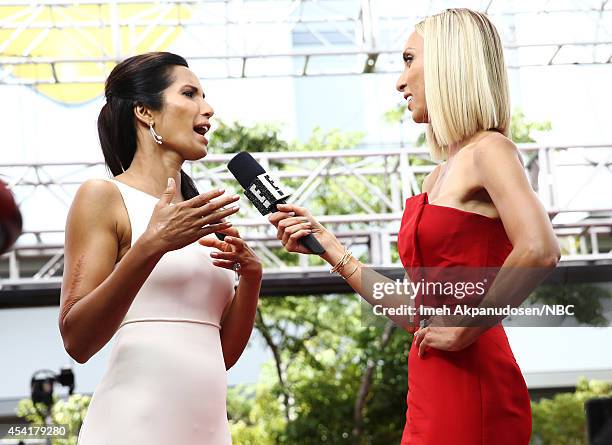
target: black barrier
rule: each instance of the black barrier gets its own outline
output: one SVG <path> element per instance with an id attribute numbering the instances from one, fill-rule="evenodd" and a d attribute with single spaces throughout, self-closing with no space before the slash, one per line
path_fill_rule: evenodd
<path id="1" fill-rule="evenodd" d="M 587 436 L 589 445 L 608 445 L 612 444 L 612 397 L 589 399 L 585 403 L 585 407 L 587 422 Z"/>

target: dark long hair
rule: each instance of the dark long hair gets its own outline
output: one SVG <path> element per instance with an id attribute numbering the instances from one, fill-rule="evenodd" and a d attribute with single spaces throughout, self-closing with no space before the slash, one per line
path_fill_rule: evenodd
<path id="1" fill-rule="evenodd" d="M 115 66 L 106 81 L 105 86 L 106 103 L 102 108 L 98 117 L 97 124 L 100 142 L 106 165 L 114 176 L 118 175 L 129 168 L 133 160 L 136 149 L 136 119 L 133 111 L 135 106 L 142 105 L 152 110 L 159 111 L 164 107 L 163 92 L 172 82 L 171 70 L 173 66 L 189 66 L 183 57 L 167 52 L 151 52 L 130 57 Z M 189 199 L 199 194 L 193 180 L 181 168 L 181 193 L 185 199 Z"/>

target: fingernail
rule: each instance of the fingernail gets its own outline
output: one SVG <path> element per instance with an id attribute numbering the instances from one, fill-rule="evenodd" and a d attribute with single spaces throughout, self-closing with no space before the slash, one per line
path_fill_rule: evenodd
<path id="1" fill-rule="evenodd" d="M 293 212 L 289 212 L 288 215 L 291 216 L 295 216 L 295 213 Z"/>
<path id="2" fill-rule="evenodd" d="M 225 239 L 226 241 L 230 241 L 234 239 L 233 238 L 229 236 L 226 236 Z"/>
<path id="3" fill-rule="evenodd" d="M 168 178 L 167 182 L 167 186 L 170 187 L 171 183 L 171 178 Z"/>

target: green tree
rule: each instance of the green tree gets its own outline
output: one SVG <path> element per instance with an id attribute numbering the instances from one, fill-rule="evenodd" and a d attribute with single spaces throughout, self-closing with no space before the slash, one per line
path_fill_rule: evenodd
<path id="1" fill-rule="evenodd" d="M 511 139 L 516 143 L 526 143 L 535 142 L 532 136 L 533 131 L 550 131 L 552 126 L 550 121 L 528 121 L 522 109 L 518 107 L 511 113 L 511 122 L 510 127 Z M 406 121 L 406 107 L 404 102 L 400 102 L 394 107 L 385 112 L 383 116 L 383 120 L 390 125 L 404 125 Z M 418 147 L 425 144 L 425 131 L 417 137 L 413 144 Z"/>
<path id="2" fill-rule="evenodd" d="M 65 399 L 60 399 L 54 395 L 54 402 L 51 408 L 50 415 L 51 423 L 58 425 L 68 425 L 69 437 L 65 439 L 55 438 L 51 440 L 52 445 L 76 445 L 78 434 L 91 399 L 88 395 L 74 394 Z M 47 408 L 44 404 L 38 403 L 35 405 L 31 399 L 23 399 L 19 401 L 16 411 L 17 416 L 23 418 L 33 425 L 45 426 L 45 415 Z"/>
<path id="3" fill-rule="evenodd" d="M 514 110 L 511 117 L 511 138 L 516 143 L 528 143 L 535 142 L 532 136 L 533 131 L 549 131 L 552 129 L 552 125 L 550 121 L 528 121 L 522 109 L 519 107 Z"/>
<path id="4" fill-rule="evenodd" d="M 280 137 L 281 125 L 273 123 L 258 123 L 251 126 L 245 126 L 237 122 L 229 124 L 217 118 L 215 127 L 211 137 L 209 145 L 214 153 L 237 153 L 241 151 L 258 152 L 282 152 L 289 150 L 289 143 Z"/>
<path id="5" fill-rule="evenodd" d="M 405 390 L 407 386 L 406 356 L 411 342 L 410 336 L 402 332 L 396 334 L 392 325 L 384 323 L 373 325 L 364 322 L 360 298 L 354 295 L 329 295 L 320 297 L 300 297 L 268 298 L 261 300 L 257 320 L 257 328 L 274 354 L 273 362 L 267 366 L 260 381 L 249 392 L 243 387 L 231 390 L 232 428 L 235 440 L 239 443 L 246 443 L 256 435 L 262 444 L 318 444 L 323 443 L 346 444 L 392 443 L 400 440 L 405 418 Z"/>
<path id="6" fill-rule="evenodd" d="M 560 393 L 551 398 L 543 399 L 536 403 L 532 403 L 533 422 L 532 445 L 586 445 L 586 427 L 585 402 L 589 399 L 612 396 L 612 384 L 595 380 L 590 381 L 583 377 L 578 381 L 575 393 Z"/>
<path id="7" fill-rule="evenodd" d="M 577 284 L 545 285 L 540 286 L 528 297 L 528 303 L 535 304 L 539 303 L 543 304 L 552 305 L 560 304 L 566 306 L 572 305 L 574 308 L 575 319 L 580 323 L 587 325 L 604 327 L 609 325 L 610 321 L 604 316 L 604 307 L 601 300 L 609 300 L 612 296 L 609 291 L 600 286 L 586 283 L 575 283 Z"/>

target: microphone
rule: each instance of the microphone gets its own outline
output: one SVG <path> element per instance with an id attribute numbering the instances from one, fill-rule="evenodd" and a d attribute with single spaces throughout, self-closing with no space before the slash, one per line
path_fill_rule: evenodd
<path id="1" fill-rule="evenodd" d="M 237 180 L 244 190 L 245 195 L 262 215 L 277 211 L 277 204 L 286 204 L 286 199 L 291 195 L 283 193 L 279 186 L 274 180 L 254 158 L 247 152 L 243 151 L 234 156 L 227 165 L 228 169 Z M 313 234 L 308 234 L 297 241 L 315 254 L 322 255 L 325 251 Z"/>

